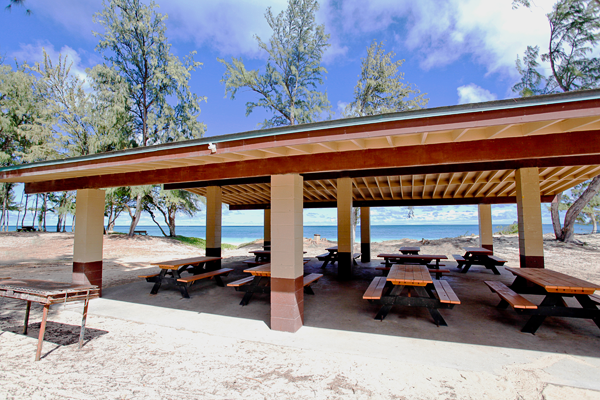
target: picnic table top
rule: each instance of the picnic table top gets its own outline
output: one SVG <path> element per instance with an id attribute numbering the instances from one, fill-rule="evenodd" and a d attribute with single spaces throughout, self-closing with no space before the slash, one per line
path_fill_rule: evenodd
<path id="1" fill-rule="evenodd" d="M 254 276 L 261 276 L 270 277 L 271 275 L 271 263 L 266 263 L 268 264 L 263 264 L 258 266 L 246 269 L 242 272 L 250 273 Z M 303 262 L 304 264 L 308 263 L 311 259 L 304 259 Z"/>
<path id="2" fill-rule="evenodd" d="M 382 258 L 387 258 L 415 260 L 432 260 L 437 259 L 441 260 L 443 259 L 447 259 L 447 255 L 424 255 L 426 254 L 419 255 L 407 254 L 387 253 L 383 253 L 376 256 Z"/>
<path id="3" fill-rule="evenodd" d="M 464 250 L 468 253 L 483 255 L 492 255 L 493 253 L 493 251 L 485 248 L 479 247 L 465 247 Z"/>
<path id="4" fill-rule="evenodd" d="M 425 286 L 433 283 L 429 270 L 425 265 L 395 265 L 391 267 L 386 280 L 395 285 L 420 286 Z"/>
<path id="5" fill-rule="evenodd" d="M 593 294 L 596 290 L 600 290 L 600 285 L 583 280 L 555 271 L 543 268 L 516 268 L 506 267 L 507 270 L 517 276 L 521 277 L 542 287 L 548 292 L 553 293 L 586 294 Z"/>
<path id="6" fill-rule="evenodd" d="M 190 258 L 174 260 L 151 263 L 151 265 L 158 265 L 162 269 L 177 269 L 182 266 L 187 265 L 199 264 L 201 263 L 214 261 L 221 260 L 223 257 L 194 257 Z"/>
<path id="7" fill-rule="evenodd" d="M 23 279 L 12 279 L 10 280 L 4 280 L 0 282 L 0 297 L 4 297 L 18 299 L 35 302 L 48 305 L 52 304 L 91 299 L 99 297 L 100 289 L 94 285 L 85 285 L 61 282 L 43 280 Z"/>
<path id="8" fill-rule="evenodd" d="M 258 254 L 269 254 L 272 252 L 269 250 L 252 250 L 250 251 L 249 252 L 249 253 Z"/>
<path id="9" fill-rule="evenodd" d="M 420 247 L 418 246 L 404 246 L 399 249 L 399 251 L 404 252 L 402 251 L 418 252 L 420 251 Z"/>
<path id="10" fill-rule="evenodd" d="M 328 251 L 330 252 L 333 252 L 338 251 L 338 246 L 334 246 L 324 249 Z"/>

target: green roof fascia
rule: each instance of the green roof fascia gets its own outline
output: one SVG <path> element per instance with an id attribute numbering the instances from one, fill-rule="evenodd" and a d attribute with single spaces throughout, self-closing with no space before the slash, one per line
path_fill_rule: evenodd
<path id="1" fill-rule="evenodd" d="M 480 112 L 507 110 L 523 107 L 531 107 L 600 99 L 600 89 L 589 90 L 493 101 L 415 110 L 361 117 L 356 117 L 290 126 L 280 127 L 207 137 L 177 142 L 161 144 L 77 157 L 54 160 L 43 161 L 0 168 L 0 172 L 4 172 L 46 166 L 53 166 L 78 162 L 99 160 L 133 154 L 151 153 L 171 149 L 190 147 L 212 143 L 216 144 L 230 141 L 256 138 L 268 136 L 276 136 L 294 133 L 372 124 L 446 116 Z"/>

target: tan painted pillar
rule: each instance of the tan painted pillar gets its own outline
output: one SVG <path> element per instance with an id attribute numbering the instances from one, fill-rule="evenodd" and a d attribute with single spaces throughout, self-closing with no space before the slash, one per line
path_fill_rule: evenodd
<path id="1" fill-rule="evenodd" d="M 479 204 L 478 207 L 479 227 L 479 231 L 480 247 L 493 251 L 493 232 L 492 221 L 491 204 Z"/>
<path id="2" fill-rule="evenodd" d="M 532 168 L 524 168 L 516 170 L 517 208 L 518 214 L 520 264 L 521 268 L 529 267 L 536 268 L 544 268 L 543 235 L 539 180 L 539 172 L 537 167 Z"/>
<path id="3" fill-rule="evenodd" d="M 360 207 L 361 229 L 361 262 L 371 262 L 370 247 L 371 238 L 370 233 L 370 207 Z"/>
<path id="4" fill-rule="evenodd" d="M 353 215 L 352 178 L 337 178 L 337 213 L 338 235 L 338 279 L 349 279 L 352 275 L 352 268 L 353 242 L 352 221 Z"/>
<path id="5" fill-rule="evenodd" d="M 264 247 L 271 246 L 271 210 L 269 209 L 265 209 L 264 212 Z"/>
<path id="6" fill-rule="evenodd" d="M 294 332 L 302 327 L 304 318 L 303 281 L 303 177 L 297 174 L 287 174 L 271 176 L 271 230 L 272 234 L 271 249 L 271 329 L 281 331 Z"/>
<path id="7" fill-rule="evenodd" d="M 206 256 L 211 257 L 221 257 L 222 218 L 222 192 L 221 187 L 215 186 L 207 187 L 206 198 Z M 212 264 L 212 267 L 217 269 L 221 267 L 221 262 L 219 261 Z"/>
<path id="8" fill-rule="evenodd" d="M 76 211 L 73 255 L 73 271 L 72 282 L 76 284 L 89 284 L 96 285 L 101 288 L 102 284 L 103 235 L 104 229 L 105 191 L 96 189 L 84 189 L 77 190 L 76 201 Z"/>

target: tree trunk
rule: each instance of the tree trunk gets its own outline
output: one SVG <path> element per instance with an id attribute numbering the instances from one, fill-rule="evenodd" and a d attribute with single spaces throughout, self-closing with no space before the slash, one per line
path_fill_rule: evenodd
<path id="1" fill-rule="evenodd" d="M 565 218 L 563 230 L 563 242 L 572 242 L 574 239 L 574 227 L 576 219 L 583 209 L 598 192 L 600 189 L 600 174 L 599 176 L 594 177 L 586 189 L 567 211 Z"/>
<path id="2" fill-rule="evenodd" d="M 135 229 L 140 219 L 142 211 L 142 202 L 143 194 L 141 193 L 137 195 L 136 204 L 136 209 L 134 215 L 133 215 L 128 236 L 133 237 Z"/>
<path id="3" fill-rule="evenodd" d="M 597 232 L 597 222 L 596 220 L 594 211 L 592 210 L 591 214 L 590 212 L 590 217 L 592 224 L 592 229 L 591 234 L 596 234 Z"/>
<path id="4" fill-rule="evenodd" d="M 27 213 L 28 199 L 29 195 L 28 194 L 25 196 L 25 200 L 24 213 L 21 222 L 21 228 L 24 224 L 24 221 Z"/>
<path id="5" fill-rule="evenodd" d="M 36 194 L 36 200 L 34 212 L 32 223 L 33 228 L 35 229 L 35 223 L 37 215 L 39 199 L 39 194 Z"/>
<path id="6" fill-rule="evenodd" d="M 24 191 L 23 189 L 21 200 L 19 204 L 19 211 L 16 220 L 15 231 L 19 230 L 18 229 L 18 227 L 20 216 L 22 203 L 24 195 Z"/>
<path id="7" fill-rule="evenodd" d="M 563 240 L 563 234 L 561 224 L 560 222 L 559 207 L 562 196 L 562 192 L 556 195 L 553 200 L 551 204 L 551 218 L 556 239 L 559 240 Z"/>
<path id="8" fill-rule="evenodd" d="M 171 237 L 175 237 L 176 235 L 175 228 L 176 230 L 175 220 L 176 222 L 176 213 L 177 209 L 176 206 L 174 206 L 168 209 L 168 216 L 169 236 Z"/>
<path id="9" fill-rule="evenodd" d="M 147 210 L 150 215 L 152 219 L 162 232 L 163 236 L 167 237 L 167 235 L 163 229 L 157 221 L 156 221 L 154 213 L 149 209 Z"/>

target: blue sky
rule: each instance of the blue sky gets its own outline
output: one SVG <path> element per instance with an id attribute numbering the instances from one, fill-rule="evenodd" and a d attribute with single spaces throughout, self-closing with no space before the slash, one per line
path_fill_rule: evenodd
<path id="1" fill-rule="evenodd" d="M 385 50 L 396 52 L 396 59 L 405 59 L 402 69 L 406 81 L 415 85 L 430 98 L 428 108 L 514 97 L 511 88 L 519 79 L 515 66 L 516 57 L 523 54 L 527 45 L 539 45 L 542 50 L 546 48 L 549 28 L 545 14 L 551 11 L 554 0 L 536 0 L 531 9 L 512 10 L 511 0 L 369 0 L 323 1 L 317 18 L 330 36 L 331 45 L 324 57 L 324 66 L 329 70 L 322 89 L 327 92 L 333 111 L 339 113 L 351 101 L 360 69 L 361 58 L 373 40 L 385 42 Z M 191 90 L 200 96 L 207 96 L 207 102 L 202 104 L 199 120 L 207 124 L 209 136 L 255 130 L 266 114 L 257 112 L 245 117 L 245 102 L 256 98 L 249 92 L 240 93 L 235 100 L 225 98 L 224 85 L 220 82 L 225 68 L 216 59 L 242 58 L 248 68 L 261 68 L 266 57 L 258 49 L 254 34 L 267 41 L 271 33 L 263 15 L 269 6 L 275 14 L 287 7 L 287 1 L 243 0 L 194 1 L 190 0 L 159 1 L 159 12 L 168 14 L 167 33 L 174 53 L 181 57 L 197 50 L 196 60 L 203 63 L 202 68 L 192 73 Z M 93 23 L 93 15 L 102 8 L 102 0 L 27 0 L 26 5 L 34 12 L 29 17 L 18 7 L 11 12 L 0 12 L 0 52 L 9 62 L 14 59 L 31 63 L 42 61 L 42 47 L 55 59 L 61 54 L 68 55 L 73 64 L 72 70 L 83 75 L 86 69 L 102 61 L 95 49 L 97 42 L 91 31 L 102 29 Z M 372 211 L 372 224 L 420 223 L 477 224 L 477 206 L 456 206 L 452 207 L 418 207 L 413 220 L 406 220 L 406 210 L 398 208 L 377 208 Z M 262 225 L 262 211 L 226 211 L 222 219 L 225 225 Z M 335 224 L 336 210 L 305 210 L 305 225 Z M 517 218 L 515 205 L 493 205 L 494 224 L 513 223 Z M 190 221 L 181 217 L 180 225 L 204 223 L 205 217 L 203 212 Z M 544 223 L 550 222 L 546 207 L 542 206 Z M 143 217 L 142 225 L 152 224 L 150 217 Z M 118 222 L 128 224 L 128 216 Z"/>

